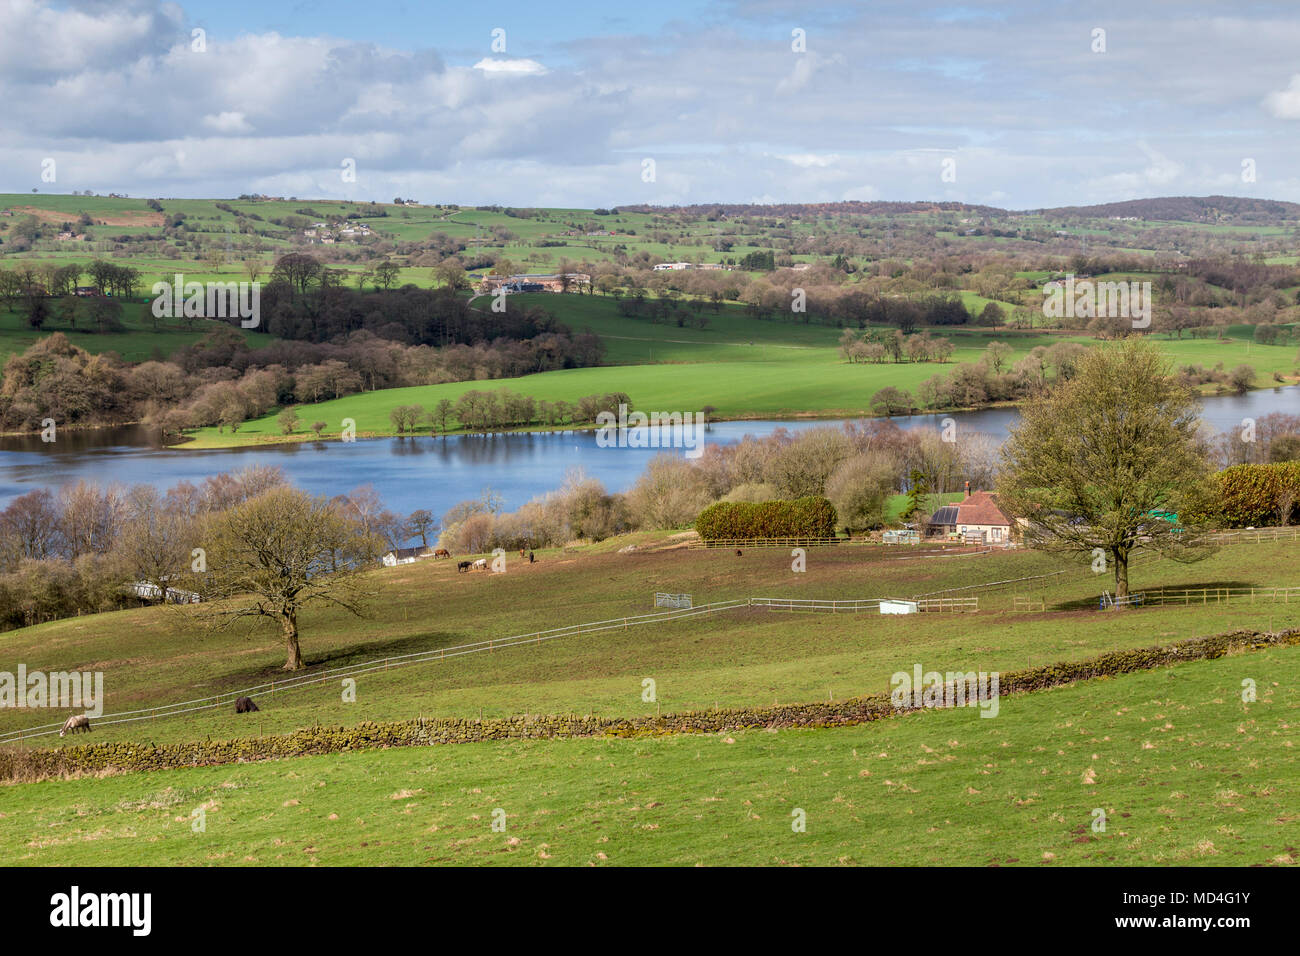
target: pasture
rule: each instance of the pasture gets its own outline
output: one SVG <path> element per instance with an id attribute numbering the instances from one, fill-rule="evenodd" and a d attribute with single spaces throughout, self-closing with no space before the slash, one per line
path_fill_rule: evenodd
<path id="1" fill-rule="evenodd" d="M 1300 858 L 1294 833 L 1299 776 L 1294 727 L 1300 712 L 1300 647 L 1199 662 L 1005 698 L 998 717 L 984 720 L 975 709 L 932 711 L 843 729 L 760 731 L 638 739 L 519 741 L 347 753 L 334 756 L 29 784 L 5 788 L 0 845 L 12 865 L 466 865 L 966 865 L 987 866 L 1158 865 L 1294 865 Z M 1259 678 L 1258 702 L 1239 699 L 1243 676 Z M 1104 831 L 1093 830 L 1099 809 L 1105 814 Z M 805 832 L 791 828 L 802 810 Z"/>
<path id="2" fill-rule="evenodd" d="M 307 426 L 314 421 L 326 421 L 325 436 L 339 436 L 344 418 L 354 419 L 358 437 L 395 435 L 388 413 L 400 405 L 420 405 L 429 411 L 443 398 L 454 402 L 468 390 L 507 388 L 543 401 L 572 401 L 590 393 L 626 392 L 640 410 L 689 412 L 712 406 L 716 418 L 730 419 L 870 417 L 871 399 L 881 388 L 894 387 L 914 393 L 925 379 L 949 374 L 956 362 L 977 362 L 991 341 L 1005 342 L 1012 347 L 1011 364 L 1038 347 L 1066 341 L 1095 345 L 1096 339 L 1033 331 L 944 328 L 930 330 L 956 347 L 950 363 L 847 363 L 837 349 L 838 328 L 752 319 L 735 306 L 702 310 L 710 325 L 702 329 L 621 316 L 612 297 L 539 294 L 517 297 L 520 302 L 545 308 L 576 331 L 590 330 L 601 337 L 607 347 L 606 366 L 550 371 L 515 378 L 472 381 L 367 392 L 296 407 L 301 424 L 295 435 L 285 436 L 276 420 L 278 409 L 243 424 L 234 435 L 211 427 L 195 431 L 186 448 L 212 448 L 315 439 Z M 1162 348 L 1178 364 L 1225 365 L 1252 364 L 1259 387 L 1275 384 L 1274 373 L 1292 382 L 1298 369 L 1294 346 L 1260 346 L 1249 340 L 1250 327 L 1232 327 L 1226 339 L 1159 339 Z"/>
<path id="3" fill-rule="evenodd" d="M 95 331 L 84 302 L 75 327 L 58 315 L 57 308 L 39 332 L 26 322 L 26 313 L 21 307 L 0 305 L 0 365 L 11 354 L 20 353 L 51 333 L 62 332 L 73 344 L 93 354 L 113 352 L 130 363 L 165 359 L 178 349 L 195 344 L 211 331 L 211 327 L 201 320 L 188 323 L 182 319 L 155 319 L 146 303 L 125 302 L 122 317 L 123 331 L 100 333 Z M 253 349 L 273 341 L 273 337 L 235 327 Z"/>
<path id="4" fill-rule="evenodd" d="M 1008 670 L 1245 627 L 1273 630 L 1300 625 L 1300 603 L 1241 603 L 1155 607 L 1117 614 L 1097 611 L 1097 594 L 1111 582 L 1093 575 L 1085 562 L 1026 551 L 922 558 L 909 547 L 843 546 L 810 550 L 807 573 L 791 573 L 789 550 L 651 550 L 663 536 L 639 535 L 576 552 L 539 551 L 536 565 L 509 558 L 506 573 L 457 573 L 454 560 L 430 560 L 373 572 L 375 599 L 368 619 L 317 609 L 302 616 L 304 656 L 313 672 L 394 656 L 650 612 L 653 592 L 691 593 L 697 603 L 752 597 L 843 599 L 914 596 L 1021 578 L 1034 580 L 955 593 L 980 597 L 978 614 L 928 614 L 899 619 L 879 615 L 794 613 L 749 608 L 669 623 L 617 628 L 543 643 L 366 673 L 357 680 L 356 702 L 344 702 L 339 680 L 258 697 L 261 714 L 237 716 L 230 706 L 162 719 L 95 727 L 92 740 L 178 741 L 427 716 L 488 717 L 544 713 L 653 714 L 657 705 L 642 700 L 642 680 L 652 677 L 663 712 L 834 699 L 888 690 L 889 675 L 918 663 L 944 669 Z M 64 620 L 8 633 L 0 647 L 0 669 L 104 671 L 108 712 L 130 710 L 227 693 L 282 677 L 283 652 L 276 632 L 202 631 L 185 608 L 149 608 Z M 1293 540 L 1227 546 L 1202 563 L 1186 566 L 1153 558 L 1134 564 L 1133 587 L 1293 585 Z M 65 715 L 0 710 L 0 732 L 61 720 Z M 1048 611 L 1028 613 L 1013 610 L 1015 595 L 1039 598 Z M 630 539 L 643 550 L 619 554 Z"/>

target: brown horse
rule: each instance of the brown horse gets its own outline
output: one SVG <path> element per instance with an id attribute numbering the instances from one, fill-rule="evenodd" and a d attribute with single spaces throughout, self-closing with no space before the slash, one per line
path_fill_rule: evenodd
<path id="1" fill-rule="evenodd" d="M 449 550 L 443 548 L 439 548 L 434 551 L 434 558 L 444 558 L 442 557 L 450 558 L 451 556 Z"/>

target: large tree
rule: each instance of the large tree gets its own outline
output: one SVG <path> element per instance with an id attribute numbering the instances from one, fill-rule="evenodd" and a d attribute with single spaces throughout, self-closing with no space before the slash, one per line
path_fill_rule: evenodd
<path id="1" fill-rule="evenodd" d="M 165 600 L 168 591 L 174 588 L 186 590 L 180 583 L 192 569 L 192 552 L 195 542 L 195 521 L 176 501 L 170 502 L 156 488 L 146 485 L 133 487 L 126 495 L 124 504 L 125 518 L 113 544 L 113 551 L 119 555 L 134 581 L 147 583 L 156 587 L 161 598 Z"/>
<path id="2" fill-rule="evenodd" d="M 998 486 L 1000 507 L 1011 517 L 1022 519 L 1024 536 L 1037 547 L 1103 557 L 1113 570 L 1116 598 L 1128 596 L 1130 555 L 1140 546 L 1185 561 L 1205 556 L 1195 529 L 1174 516 L 1185 516 L 1211 466 L 1197 436 L 1200 406 L 1190 389 L 1180 382 L 1152 340 L 1134 336 L 1112 345 L 1095 347 L 1080 359 L 1075 375 L 1041 400 L 1027 404 L 1002 451 L 1003 469 Z"/>
<path id="3" fill-rule="evenodd" d="M 324 605 L 360 615 L 370 594 L 362 573 L 378 552 L 379 542 L 330 502 L 288 486 L 274 487 L 213 517 L 202 539 L 206 549 L 207 572 L 197 576 L 206 602 L 199 610 L 213 626 L 227 626 L 241 619 L 262 618 L 275 622 L 281 629 L 287 653 L 284 669 L 294 671 L 304 667 L 299 644 L 299 616 L 307 606 Z"/>

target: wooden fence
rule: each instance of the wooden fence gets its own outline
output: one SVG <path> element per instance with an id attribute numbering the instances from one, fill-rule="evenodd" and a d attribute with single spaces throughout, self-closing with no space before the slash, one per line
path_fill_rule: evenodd
<path id="1" fill-rule="evenodd" d="M 1146 589 L 1144 593 L 1146 605 L 1203 605 L 1233 602 L 1254 603 L 1289 603 L 1293 598 L 1300 605 L 1300 587 L 1207 587 L 1203 588 L 1170 588 Z"/>
<path id="2" fill-rule="evenodd" d="M 1234 530 L 1210 533 L 1205 537 L 1212 543 L 1230 544 L 1245 543 L 1259 543 L 1272 540 L 1300 540 L 1300 526 Z"/>
<path id="3" fill-rule="evenodd" d="M 841 613 L 878 612 L 882 599 L 841 600 L 749 598 L 750 605 L 774 610 Z M 915 601 L 918 612 L 978 612 L 980 600 L 976 597 L 932 598 Z"/>
<path id="4" fill-rule="evenodd" d="M 701 540 L 690 545 L 696 548 L 782 548 L 831 546 L 849 542 L 850 539 L 835 537 L 829 538 L 807 537 L 790 537 L 786 538 L 715 539 Z"/>
<path id="5" fill-rule="evenodd" d="M 750 598 L 749 602 L 751 606 L 767 608 L 773 610 L 842 613 L 858 613 L 879 610 L 880 599 L 845 600 Z"/>
<path id="6" fill-rule="evenodd" d="M 923 599 L 916 602 L 920 612 L 952 612 L 956 613 L 975 612 L 979 610 L 979 597 L 940 597 Z"/>

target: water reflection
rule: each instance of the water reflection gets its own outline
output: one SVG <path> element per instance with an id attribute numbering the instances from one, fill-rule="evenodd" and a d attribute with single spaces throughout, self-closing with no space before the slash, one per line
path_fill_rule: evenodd
<path id="1" fill-rule="evenodd" d="M 580 468 L 612 490 L 627 490 L 660 448 L 598 447 L 594 431 L 412 437 L 364 440 L 348 443 L 310 441 L 279 446 L 187 451 L 162 447 L 155 431 L 134 426 L 86 432 L 61 430 L 55 443 L 43 443 L 38 436 L 0 438 L 0 505 L 28 491 L 86 479 L 99 483 L 151 483 L 163 488 L 184 480 L 198 482 L 211 474 L 259 464 L 280 466 L 292 481 L 314 493 L 333 495 L 372 482 L 390 507 L 407 512 L 423 506 L 439 513 L 490 486 L 511 507 L 559 486 L 569 468 Z M 1239 429 L 1244 418 L 1258 418 L 1275 411 L 1300 413 L 1300 388 L 1289 387 L 1204 399 L 1204 418 L 1214 430 Z M 942 428 L 945 417 L 954 419 L 960 429 L 986 433 L 1001 440 L 1019 416 L 1015 408 L 960 413 L 915 415 L 893 419 L 902 428 Z M 728 444 L 748 435 L 765 436 L 780 428 L 796 431 L 838 422 L 803 420 L 718 422 L 708 428 L 706 442 Z"/>

